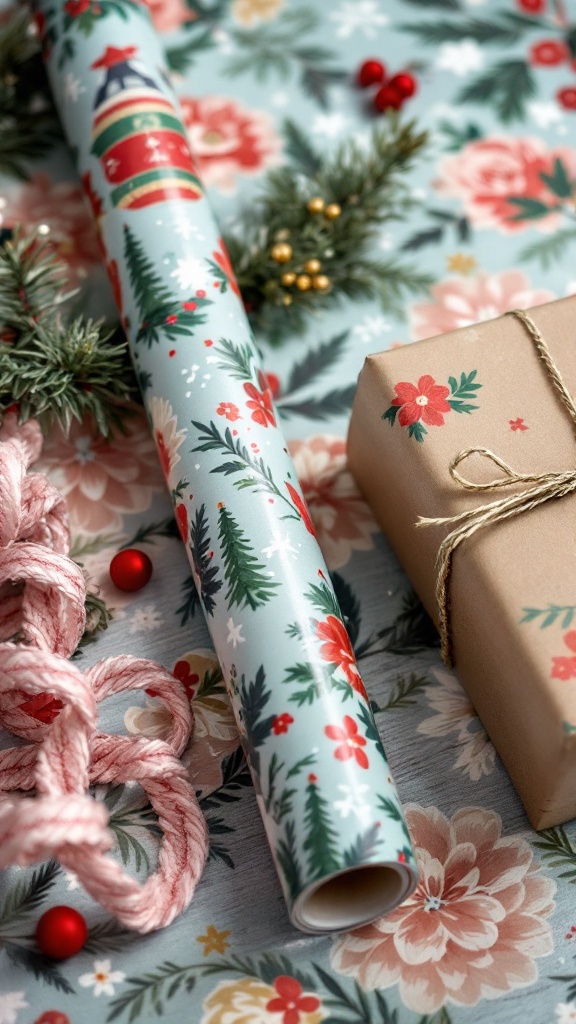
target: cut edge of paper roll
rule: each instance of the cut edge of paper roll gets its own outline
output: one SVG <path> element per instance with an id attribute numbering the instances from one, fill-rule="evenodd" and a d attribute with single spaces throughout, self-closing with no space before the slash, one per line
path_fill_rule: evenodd
<path id="1" fill-rule="evenodd" d="M 379 864 L 368 864 L 341 871 L 318 881 L 315 885 L 307 887 L 295 900 L 290 916 L 294 926 L 309 933 L 321 933 L 345 931 L 365 925 L 388 914 L 406 899 L 418 885 L 418 877 L 406 867 L 396 862 Z"/>

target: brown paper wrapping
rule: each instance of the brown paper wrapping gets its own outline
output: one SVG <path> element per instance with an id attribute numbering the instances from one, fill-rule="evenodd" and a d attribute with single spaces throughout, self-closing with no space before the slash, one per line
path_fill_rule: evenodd
<path id="1" fill-rule="evenodd" d="M 451 527 L 415 528 L 418 518 L 451 516 L 504 496 L 502 491 L 467 492 L 449 477 L 449 463 L 462 448 L 485 446 L 521 473 L 542 473 L 576 468 L 576 431 L 524 326 L 512 316 L 506 316 L 367 358 L 359 380 L 348 437 L 349 466 L 429 614 L 437 621 L 435 562 L 439 546 Z M 456 550 L 449 585 L 454 666 L 505 766 L 535 829 L 550 827 L 576 817 L 576 653 L 564 639 L 576 626 L 560 614 L 546 627 L 544 614 L 525 622 L 525 610 L 576 605 L 576 493 L 481 530 Z M 382 418 L 395 396 L 395 384 L 401 381 L 415 382 L 426 373 L 441 384 L 477 369 L 476 410 L 468 414 L 449 411 L 442 426 L 429 426 L 421 443 L 396 421 L 393 425 Z M 530 315 L 542 333 L 572 397 L 576 399 L 576 296 L 531 309 Z M 475 454 L 466 461 L 465 476 L 484 483 L 501 474 Z M 556 658 L 575 658 L 573 677 L 564 680 L 552 676 Z M 513 430 L 510 423 L 520 418 L 528 429 Z M 505 493 L 523 490 L 522 485 L 513 485 Z"/>

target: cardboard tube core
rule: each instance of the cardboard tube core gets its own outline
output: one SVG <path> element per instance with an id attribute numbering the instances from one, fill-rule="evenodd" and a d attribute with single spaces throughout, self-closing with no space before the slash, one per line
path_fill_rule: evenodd
<path id="1" fill-rule="evenodd" d="M 367 865 L 347 870 L 319 883 L 315 888 L 307 890 L 296 902 L 293 913 L 300 927 L 313 932 L 325 932 L 351 929 L 367 923 L 389 912 L 405 898 L 410 887 L 410 877 L 400 865 Z"/>

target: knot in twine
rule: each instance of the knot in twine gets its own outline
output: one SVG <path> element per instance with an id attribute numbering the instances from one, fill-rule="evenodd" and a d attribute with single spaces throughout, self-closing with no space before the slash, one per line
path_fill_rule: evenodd
<path id="1" fill-rule="evenodd" d="M 192 729 L 192 713 L 182 685 L 164 668 L 146 659 L 124 656 L 104 659 L 83 673 L 66 659 L 75 650 L 84 628 L 85 580 L 79 568 L 68 558 L 69 532 L 64 500 L 45 478 L 25 471 L 41 450 L 40 426 L 31 420 L 22 429 L 9 414 L 0 428 L 0 478 L 4 484 L 0 505 L 0 724 L 29 743 L 0 751 L 0 868 L 57 857 L 66 868 L 75 872 L 85 889 L 125 926 L 144 933 L 165 926 L 188 906 L 206 860 L 208 848 L 207 827 L 180 757 Z M 142 885 L 106 854 L 114 844 L 105 806 L 85 793 L 89 783 L 122 783 L 137 781 L 147 794 L 164 833 L 156 870 Z M 105 734 L 97 731 L 97 704 L 107 696 L 134 689 L 153 689 L 173 716 L 170 734 L 165 741 Z M 36 791 L 34 800 L 12 791 Z"/>
<path id="2" fill-rule="evenodd" d="M 416 525 L 422 527 L 458 524 L 444 539 L 440 545 L 436 561 L 437 578 L 436 595 L 442 658 L 448 666 L 453 667 L 453 644 L 450 620 L 449 582 L 454 552 L 461 544 L 480 530 L 526 512 L 550 500 L 564 497 L 576 491 L 576 469 L 532 474 L 519 472 L 489 449 L 482 446 L 464 448 L 450 461 L 449 472 L 453 480 L 467 490 L 477 492 L 501 489 L 520 484 L 532 484 L 519 492 L 487 503 L 453 516 L 433 518 L 420 517 Z M 534 344 L 538 354 L 545 366 L 550 379 L 576 430 L 576 406 L 552 358 L 548 347 L 537 326 L 524 310 L 515 310 L 508 313 L 521 321 Z M 477 483 L 458 473 L 458 466 L 472 455 L 478 455 L 500 468 L 505 475 L 484 483 Z"/>

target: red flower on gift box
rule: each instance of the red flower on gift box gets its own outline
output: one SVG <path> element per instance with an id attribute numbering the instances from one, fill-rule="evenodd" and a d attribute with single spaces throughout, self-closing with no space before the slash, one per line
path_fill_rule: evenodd
<path id="1" fill-rule="evenodd" d="M 358 728 L 355 722 L 349 715 L 343 717 L 342 726 L 332 725 L 325 726 L 324 733 L 328 738 L 339 743 L 334 752 L 335 758 L 341 761 L 347 761 L 353 757 L 361 768 L 367 769 L 369 765 L 368 757 L 362 748 L 366 745 L 366 739 L 358 733 Z"/>
<path id="2" fill-rule="evenodd" d="M 294 722 L 294 718 L 288 713 L 282 713 L 274 718 L 272 725 L 272 730 L 275 735 L 278 735 L 287 733 L 289 726 Z"/>
<path id="3" fill-rule="evenodd" d="M 287 481 L 286 483 L 286 487 L 293 502 L 296 507 L 307 530 L 315 537 L 315 532 L 314 525 L 312 520 L 306 503 L 292 484 Z"/>
<path id="4" fill-rule="evenodd" d="M 276 426 L 276 422 L 272 402 L 272 397 L 265 374 L 261 370 L 258 373 L 258 382 L 261 390 L 259 391 L 253 383 L 244 383 L 244 389 L 249 398 L 246 404 L 249 409 L 253 410 L 251 414 L 251 418 L 260 425 L 267 428 L 269 425 Z"/>
<path id="5" fill-rule="evenodd" d="M 367 695 L 358 670 L 353 649 L 347 632 L 342 622 L 335 615 L 328 615 L 327 620 L 317 623 L 316 634 L 317 638 L 323 641 L 320 651 L 322 658 L 329 663 L 334 664 L 343 671 L 347 680 L 354 690 L 360 694 L 364 699 L 368 700 Z"/>
<path id="6" fill-rule="evenodd" d="M 550 674 L 551 678 L 555 678 L 566 681 L 572 678 L 576 678 L 576 653 L 571 656 L 557 656 L 552 658 L 553 667 Z M 564 635 L 563 640 L 566 645 L 571 651 L 576 652 L 576 630 L 571 630 Z"/>
<path id="7" fill-rule="evenodd" d="M 289 976 L 280 976 L 275 979 L 273 986 L 278 995 L 267 1002 L 265 1009 L 271 1013 L 282 1013 L 281 1024 L 299 1024 L 302 1014 L 312 1013 L 320 1008 L 321 1002 L 316 996 L 303 994 L 302 986 L 297 980 Z"/>
<path id="8" fill-rule="evenodd" d="M 451 407 L 446 400 L 451 391 L 447 386 L 437 384 L 432 376 L 425 374 L 419 378 L 417 385 L 406 382 L 400 382 L 395 385 L 396 396 L 392 401 L 392 406 L 399 406 L 399 421 L 402 426 L 409 426 L 422 419 L 425 424 L 439 426 L 444 424 L 443 414 L 451 411 Z"/>

